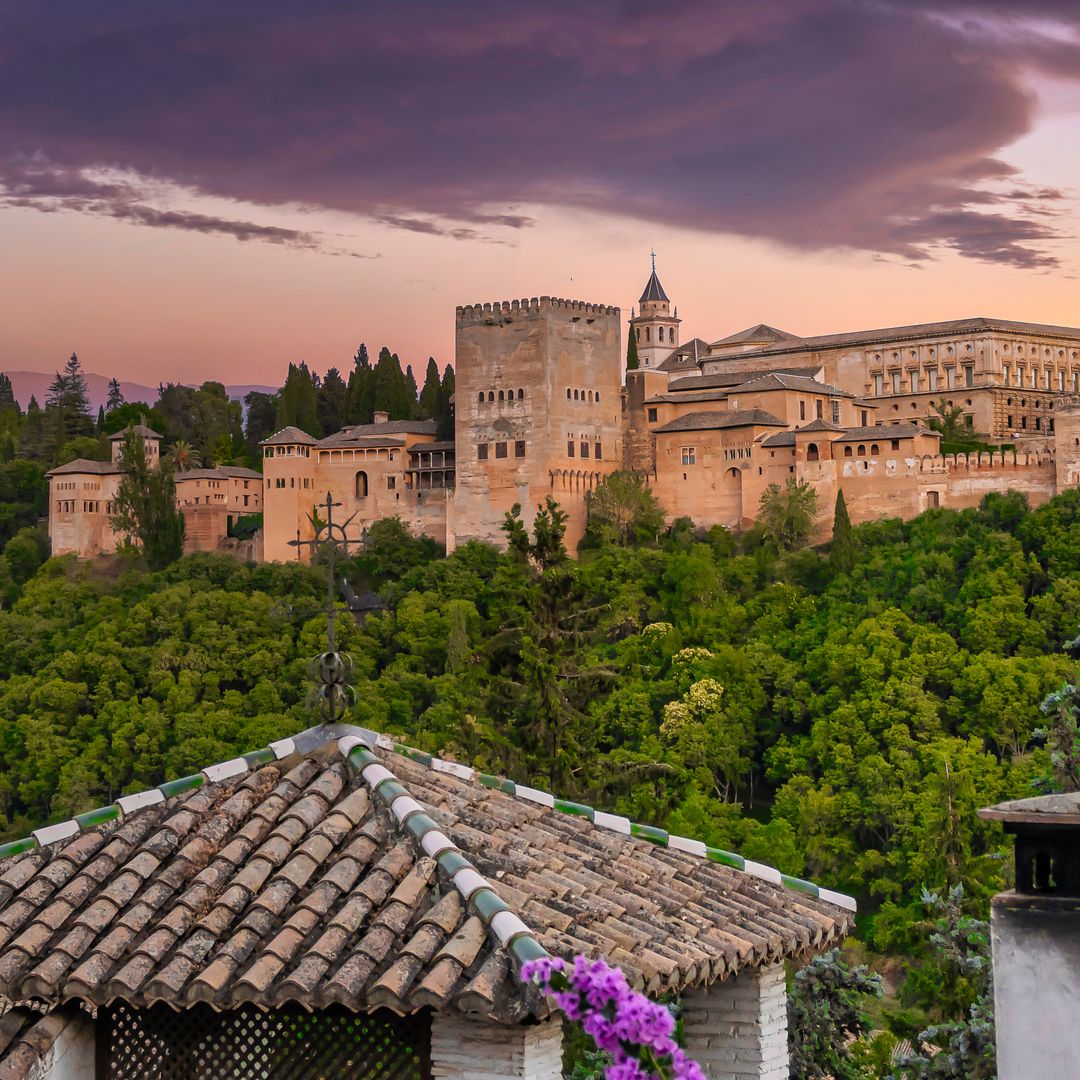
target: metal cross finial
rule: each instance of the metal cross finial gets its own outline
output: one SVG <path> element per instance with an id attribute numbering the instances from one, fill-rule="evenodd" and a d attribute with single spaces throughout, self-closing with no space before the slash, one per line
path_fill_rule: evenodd
<path id="1" fill-rule="evenodd" d="M 652 272 L 655 273 L 655 262 L 656 254 L 654 249 L 650 252 L 652 263 Z"/>
<path id="2" fill-rule="evenodd" d="M 299 528 L 295 540 L 289 542 L 297 551 L 298 560 L 303 549 L 309 549 L 313 556 L 318 549 L 325 551 L 327 563 L 327 601 L 324 610 L 328 624 L 328 651 L 315 658 L 310 665 L 310 676 L 319 682 L 311 702 L 325 723 L 339 722 L 345 715 L 352 700 L 352 688 L 347 684 L 352 672 L 352 658 L 336 651 L 336 618 L 339 613 L 335 593 L 335 560 L 339 553 L 348 557 L 350 545 L 362 546 L 364 539 L 350 540 L 346 530 L 355 517 L 356 512 L 340 525 L 333 520 L 333 509 L 343 506 L 328 492 L 324 503 L 318 504 L 319 509 L 326 508 L 325 520 L 315 511 L 308 517 L 315 529 L 312 540 L 302 540 Z"/>

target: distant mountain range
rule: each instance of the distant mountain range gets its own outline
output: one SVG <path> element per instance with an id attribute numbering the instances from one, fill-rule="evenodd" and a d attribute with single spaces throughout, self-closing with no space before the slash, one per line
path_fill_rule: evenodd
<path id="1" fill-rule="evenodd" d="M 22 407 L 26 408 L 32 395 L 44 407 L 48 387 L 55 377 L 55 373 L 9 370 L 4 372 L 11 379 L 14 395 Z M 127 402 L 141 401 L 153 406 L 158 396 L 157 387 L 120 380 L 120 388 Z M 109 377 L 87 372 L 86 376 L 88 393 L 92 408 L 95 413 L 107 400 Z M 231 399 L 241 399 L 251 391 L 276 393 L 279 388 L 258 384 L 227 384 L 225 388 Z"/>

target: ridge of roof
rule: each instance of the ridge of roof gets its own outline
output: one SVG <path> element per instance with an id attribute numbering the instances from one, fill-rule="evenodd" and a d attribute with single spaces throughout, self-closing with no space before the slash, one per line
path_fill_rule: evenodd
<path id="1" fill-rule="evenodd" d="M 314 445 L 316 441 L 312 436 L 295 426 L 286 426 L 260 442 L 259 446 L 285 444 L 295 444 Z"/>
<path id="2" fill-rule="evenodd" d="M 863 440 L 877 438 L 888 438 L 892 439 L 913 437 L 920 434 L 940 436 L 940 433 L 931 428 L 908 422 L 910 423 L 882 424 L 860 427 L 844 428 L 844 434 L 836 441 L 841 442 Z"/>
<path id="3" fill-rule="evenodd" d="M 746 381 L 730 388 L 728 393 L 751 392 L 772 388 L 826 393 L 830 396 L 852 398 L 853 394 L 833 385 L 823 383 L 814 378 L 792 375 L 779 372 L 767 372 L 752 377 Z"/>
<path id="4" fill-rule="evenodd" d="M 56 475 L 73 474 L 111 475 L 122 473 L 122 468 L 114 463 L 80 458 L 71 461 L 50 469 L 45 475 L 48 477 Z"/>
<path id="5" fill-rule="evenodd" d="M 109 437 L 109 441 L 117 441 L 121 440 L 130 432 L 143 438 L 151 438 L 159 440 L 163 439 L 163 436 L 144 424 L 140 423 L 129 428 L 125 428 L 113 434 Z"/>
<path id="6" fill-rule="evenodd" d="M 553 794 L 412 748 L 383 733 L 353 725 L 320 725 L 185 776 L 136 793 L 119 797 L 114 803 L 77 815 L 71 819 L 33 830 L 29 836 L 0 845 L 0 860 L 35 851 L 71 839 L 89 829 L 127 819 L 131 815 L 178 795 L 192 793 L 207 784 L 228 780 L 297 754 L 306 755 L 333 742 L 349 764 L 360 769 L 364 780 L 382 800 L 386 798 L 376 790 L 392 779 L 402 790 L 386 789 L 394 797 L 387 804 L 401 824 L 422 809 L 372 751 L 379 749 L 396 753 L 437 772 L 479 782 L 483 786 L 589 821 L 593 826 L 702 858 L 744 872 L 769 883 L 812 896 L 851 912 L 857 911 L 855 899 L 695 839 L 674 835 L 659 827 L 632 822 L 625 816 L 604 812 L 587 805 L 558 798 Z M 366 773 L 374 764 L 382 770 L 374 781 Z M 391 808 L 403 795 L 410 799 L 394 812 Z M 418 841 L 430 831 L 425 824 L 420 836 L 409 830 Z M 420 843 L 425 853 L 440 861 Z M 372 758 L 359 753 L 363 748 Z"/>
<path id="7" fill-rule="evenodd" d="M 760 323 L 737 332 L 711 343 L 712 347 L 731 344 L 766 342 L 794 342 L 804 340 L 797 336 L 764 323 Z"/>

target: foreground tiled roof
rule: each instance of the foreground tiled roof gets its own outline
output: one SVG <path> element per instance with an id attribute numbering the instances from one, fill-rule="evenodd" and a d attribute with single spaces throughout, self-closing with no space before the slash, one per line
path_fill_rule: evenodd
<path id="1" fill-rule="evenodd" d="M 1050 826 L 1071 825 L 1080 825 L 1080 792 L 1071 792 L 1032 797 L 1000 803 L 988 808 L 981 809 L 978 813 L 980 818 L 1020 824 L 1042 824 Z"/>
<path id="2" fill-rule="evenodd" d="M 750 966 L 807 956 L 836 944 L 852 927 L 853 901 L 740 857 L 421 754 L 369 732 L 324 727 L 133 797 L 0 848 L 0 902 L 0 994 L 12 1001 L 168 1002 L 178 1009 L 202 1000 L 222 1009 L 251 1001 L 266 1007 L 295 1000 L 312 1009 L 338 1002 L 354 1009 L 454 1007 L 510 1022 L 547 1011 L 546 1003 L 513 975 L 517 964 L 544 952 L 601 954 L 623 967 L 635 984 L 653 993 L 709 982 Z"/>
<path id="3" fill-rule="evenodd" d="M 770 344 L 783 342 L 792 343 L 801 341 L 801 338 L 766 324 L 758 324 L 711 343 L 712 348 L 738 344 Z"/>
<path id="4" fill-rule="evenodd" d="M 743 410 L 691 412 L 654 429 L 655 434 L 696 430 L 713 430 L 738 427 L 755 426 L 786 426 L 785 422 L 765 410 L 756 408 Z"/>
<path id="5" fill-rule="evenodd" d="M 52 1075 L 48 1070 L 52 1048 L 69 1024 L 89 1021 L 89 1017 L 76 1006 L 66 1006 L 46 1013 L 20 1006 L 8 1010 L 0 1019 L 0 1080 L 21 1080 Z"/>
<path id="6" fill-rule="evenodd" d="M 743 383 L 731 388 L 730 393 L 747 393 L 783 390 L 792 390 L 827 395 L 831 397 L 841 397 L 850 398 L 854 395 L 833 385 L 822 383 L 813 378 L 777 373 L 776 372 L 752 377 Z"/>
<path id="7" fill-rule="evenodd" d="M 658 364 L 656 370 L 664 371 L 669 373 L 687 370 L 695 370 L 699 368 L 701 358 L 707 355 L 708 343 L 700 338 L 694 338 L 672 351 L 665 360 Z"/>

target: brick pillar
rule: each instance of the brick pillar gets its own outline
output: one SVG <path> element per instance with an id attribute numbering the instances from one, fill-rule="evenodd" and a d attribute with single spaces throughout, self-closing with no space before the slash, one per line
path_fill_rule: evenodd
<path id="1" fill-rule="evenodd" d="M 746 969 L 736 976 L 683 995 L 682 1002 L 686 1052 L 699 1063 L 710 1080 L 786 1080 L 789 1076 L 785 975 L 783 964 L 766 968 Z"/>
<path id="2" fill-rule="evenodd" d="M 431 1043 L 431 1073 L 433 1080 L 502 1080 L 512 1078 L 524 1080 L 562 1080 L 562 1029 L 558 1019 L 526 1026 L 506 1026 L 457 1014 L 438 1012 L 433 1016 Z"/>

